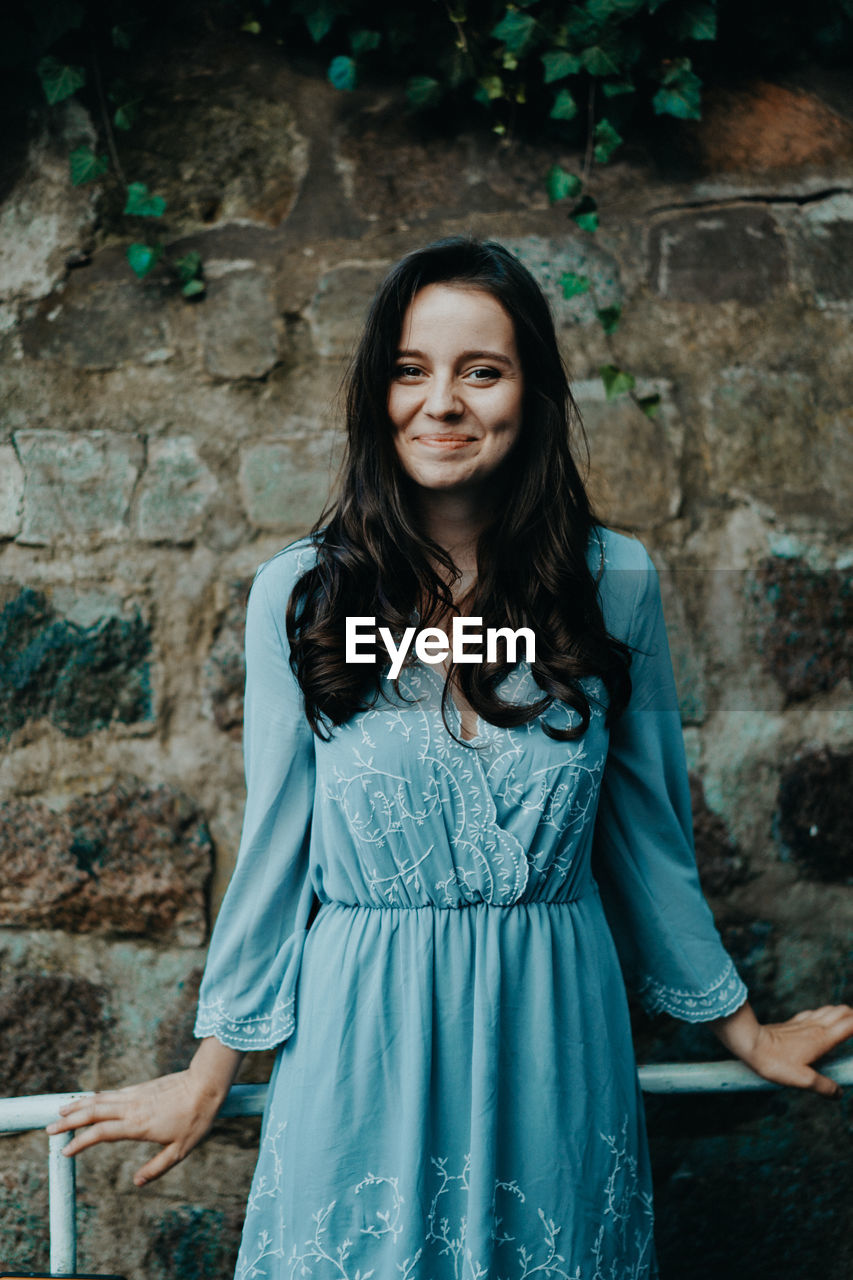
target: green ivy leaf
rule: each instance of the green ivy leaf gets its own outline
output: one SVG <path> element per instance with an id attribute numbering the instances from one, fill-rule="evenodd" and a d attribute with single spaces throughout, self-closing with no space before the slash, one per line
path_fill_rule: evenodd
<path id="1" fill-rule="evenodd" d="M 353 91 L 357 84 L 357 70 L 355 62 L 351 57 L 344 55 L 334 57 L 328 68 L 327 77 L 336 89 L 343 91 Z"/>
<path id="2" fill-rule="evenodd" d="M 611 18 L 615 16 L 627 17 L 644 7 L 646 0 L 587 0 L 585 7 L 586 11 L 592 18 L 601 23 L 607 22 Z"/>
<path id="3" fill-rule="evenodd" d="M 260 23 L 255 19 L 250 18 L 243 22 L 240 28 L 241 31 L 249 34 L 258 35 L 262 34 L 262 28 Z"/>
<path id="4" fill-rule="evenodd" d="M 520 55 L 527 51 L 536 34 L 537 22 L 532 16 L 520 11 L 507 9 L 506 13 L 499 23 L 491 31 L 491 36 L 503 42 L 512 53 Z"/>
<path id="5" fill-rule="evenodd" d="M 546 190 L 551 203 L 570 197 L 575 197 L 581 192 L 582 184 L 580 178 L 557 165 L 553 165 L 549 170 L 546 176 Z"/>
<path id="6" fill-rule="evenodd" d="M 570 299 L 588 292 L 590 288 L 590 283 L 589 277 L 570 272 L 566 272 L 561 275 L 559 282 L 562 289 L 564 298 Z"/>
<path id="7" fill-rule="evenodd" d="M 131 268 L 138 278 L 143 278 L 150 272 L 163 253 L 163 246 L 159 243 L 153 246 L 135 242 L 130 245 L 125 253 Z"/>
<path id="8" fill-rule="evenodd" d="M 576 101 L 568 89 L 562 88 L 556 95 L 551 109 L 549 113 L 550 118 L 569 121 L 577 115 L 578 109 Z"/>
<path id="9" fill-rule="evenodd" d="M 205 283 L 199 279 L 191 279 L 183 286 L 181 292 L 184 297 L 189 298 L 203 294 L 206 289 Z"/>
<path id="10" fill-rule="evenodd" d="M 161 217 L 168 205 L 165 199 L 150 193 L 145 183 L 136 182 L 128 185 L 126 203 L 123 212 L 130 215 L 145 217 Z"/>
<path id="11" fill-rule="evenodd" d="M 611 364 L 599 366 L 599 371 L 605 391 L 607 401 L 610 401 L 619 395 L 631 390 L 635 384 L 635 378 L 629 373 Z"/>
<path id="12" fill-rule="evenodd" d="M 605 334 L 610 335 L 614 333 L 618 327 L 621 316 L 621 307 L 614 305 L 597 311 L 597 317 Z"/>
<path id="13" fill-rule="evenodd" d="M 580 57 L 565 50 L 553 49 L 540 56 L 544 66 L 544 83 L 552 83 L 578 73 L 581 69 L 582 65 Z"/>
<path id="14" fill-rule="evenodd" d="M 596 232 L 598 225 L 597 202 L 591 196 L 583 196 L 571 212 L 569 216 L 581 229 L 590 232 Z"/>
<path id="15" fill-rule="evenodd" d="M 677 30 L 679 35 L 683 38 L 697 40 L 715 40 L 717 35 L 717 16 L 714 3 L 695 3 L 687 6 L 685 10 L 680 14 Z"/>
<path id="16" fill-rule="evenodd" d="M 658 394 L 653 394 L 648 396 L 637 399 L 636 402 L 638 406 L 647 417 L 652 418 L 656 415 L 660 408 L 661 402 L 661 396 Z"/>
<path id="17" fill-rule="evenodd" d="M 591 17 L 585 9 L 573 5 L 567 10 L 564 30 L 567 43 L 580 50 L 585 49 L 594 44 L 601 34 L 601 22 Z"/>
<path id="18" fill-rule="evenodd" d="M 357 56 L 366 53 L 375 51 L 381 43 L 381 35 L 379 31 L 359 27 L 350 33 L 350 46 L 353 54 Z"/>
<path id="19" fill-rule="evenodd" d="M 605 80 L 602 84 L 603 93 L 606 98 L 610 98 L 636 92 L 636 87 L 630 79 L 625 78 L 614 80 Z"/>
<path id="20" fill-rule="evenodd" d="M 336 19 L 349 6 L 337 2 L 337 0 L 295 0 L 291 7 L 293 11 L 303 17 L 312 39 L 316 44 L 327 35 Z"/>
<path id="21" fill-rule="evenodd" d="M 602 118 L 596 125 L 594 133 L 594 160 L 599 163 L 607 163 L 613 154 L 623 142 L 622 137 L 606 118 Z"/>
<path id="22" fill-rule="evenodd" d="M 504 86 L 501 77 L 494 75 L 483 77 L 479 80 L 477 88 L 474 92 L 475 99 L 484 105 L 488 105 L 491 101 L 502 98 L 504 94 Z"/>
<path id="23" fill-rule="evenodd" d="M 620 64 L 615 53 L 600 44 L 594 44 L 583 50 L 581 57 L 584 68 L 593 76 L 602 77 L 617 74 L 620 70 Z"/>
<path id="24" fill-rule="evenodd" d="M 200 275 L 202 261 L 200 253 L 196 251 L 190 251 L 175 261 L 174 266 L 181 282 L 185 284 L 194 280 Z"/>
<path id="25" fill-rule="evenodd" d="M 85 68 L 61 63 L 55 57 L 48 55 L 39 60 L 36 68 L 37 74 L 49 105 L 56 104 L 68 98 L 86 83 Z"/>
<path id="26" fill-rule="evenodd" d="M 81 146 L 71 151 L 69 155 L 70 174 L 72 185 L 78 186 L 102 176 L 107 170 L 109 166 L 108 157 L 104 155 L 98 156 L 89 147 Z"/>
<path id="27" fill-rule="evenodd" d="M 117 108 L 113 116 L 114 126 L 122 131 L 129 131 L 137 119 L 139 106 L 141 99 L 126 102 Z"/>
<path id="28" fill-rule="evenodd" d="M 406 89 L 406 98 L 413 107 L 420 108 L 432 106 L 439 102 L 443 95 L 443 87 L 439 81 L 432 77 L 423 75 L 412 76 L 407 82 Z"/>
<path id="29" fill-rule="evenodd" d="M 656 114 L 668 114 L 681 119 L 701 119 L 701 80 L 692 70 L 691 60 L 687 57 L 673 60 L 667 64 L 661 77 L 663 86 L 653 97 L 652 104 Z"/>

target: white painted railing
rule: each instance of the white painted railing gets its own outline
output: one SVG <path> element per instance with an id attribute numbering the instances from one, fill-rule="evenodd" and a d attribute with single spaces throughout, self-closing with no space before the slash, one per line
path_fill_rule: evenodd
<path id="1" fill-rule="evenodd" d="M 696 1093 L 778 1089 L 783 1087 L 764 1080 L 739 1060 L 733 1059 L 719 1062 L 675 1064 L 671 1063 L 642 1065 L 638 1069 L 642 1089 L 649 1093 Z M 50 1275 L 70 1275 L 76 1268 L 75 1159 L 63 1156 L 62 1151 L 71 1140 L 71 1132 L 48 1137 L 49 1167 Z M 43 1128 L 57 1118 L 60 1107 L 76 1098 L 93 1096 L 87 1092 L 49 1094 L 0 1099 L 0 1136 Z M 267 1091 L 267 1085 L 237 1085 L 232 1087 L 219 1114 L 222 1118 L 263 1114 Z M 821 1073 L 843 1085 L 853 1084 L 853 1059 L 852 1055 L 820 1066 Z"/>

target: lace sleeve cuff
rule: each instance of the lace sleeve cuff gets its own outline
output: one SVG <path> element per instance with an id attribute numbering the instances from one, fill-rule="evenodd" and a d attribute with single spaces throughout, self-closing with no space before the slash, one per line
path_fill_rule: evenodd
<path id="1" fill-rule="evenodd" d="M 241 1018 L 229 1016 L 221 999 L 208 1003 L 199 1003 L 194 1032 L 196 1039 L 214 1035 L 223 1045 L 238 1050 L 261 1050 L 273 1048 L 289 1037 L 295 1029 L 294 1006 L 294 995 L 276 1001 L 269 1014 Z"/>
<path id="2" fill-rule="evenodd" d="M 709 988 L 704 991 L 674 989 L 648 977 L 638 990 L 637 994 L 647 1013 L 665 1012 L 677 1018 L 690 1022 L 708 1021 L 734 1013 L 748 999 L 748 989 L 735 968 L 734 962 L 730 958 L 722 973 Z"/>

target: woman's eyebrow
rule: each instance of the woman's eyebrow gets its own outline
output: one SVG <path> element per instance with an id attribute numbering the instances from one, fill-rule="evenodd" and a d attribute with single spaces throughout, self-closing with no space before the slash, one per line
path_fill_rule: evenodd
<path id="1" fill-rule="evenodd" d="M 510 366 L 514 363 L 507 355 L 498 352 L 481 350 L 473 350 L 460 353 L 460 361 L 475 359 L 485 359 Z M 424 353 L 415 349 L 397 351 L 397 359 L 407 358 L 426 359 Z"/>

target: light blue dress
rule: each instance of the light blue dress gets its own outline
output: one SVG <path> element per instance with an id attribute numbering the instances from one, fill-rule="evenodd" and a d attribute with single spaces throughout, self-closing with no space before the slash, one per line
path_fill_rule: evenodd
<path id="1" fill-rule="evenodd" d="M 600 598 L 608 631 L 646 651 L 634 658 L 631 708 L 609 733 L 604 724 L 605 687 L 597 677 L 585 679 L 593 719 L 580 741 L 554 742 L 535 721 L 509 730 L 480 721 L 472 743 L 458 746 L 441 722 L 442 675 L 423 663 L 401 673 L 402 702 L 386 677 L 386 695 L 323 742 L 312 734 L 289 662 L 284 614 L 290 591 L 315 554 L 308 537 L 293 543 L 258 569 L 248 604 L 244 747 L 248 792 L 238 862 L 215 926 L 200 995 L 196 1032 L 238 1049 L 278 1047 L 236 1272 L 237 1280 L 530 1280 L 653 1280 L 657 1275 L 650 1162 L 625 989 L 626 980 L 647 1007 L 693 1023 L 732 1013 L 748 991 L 722 944 L 697 876 L 684 745 L 656 569 L 640 541 L 599 527 L 588 548 L 592 571 L 605 556 Z M 524 660 L 500 686 L 503 697 L 528 703 L 542 696 Z M 580 719 L 569 705 L 555 701 L 541 717 L 561 727 Z M 321 906 L 308 928 L 314 894 Z M 447 708 L 461 737 L 458 710 Z"/>

